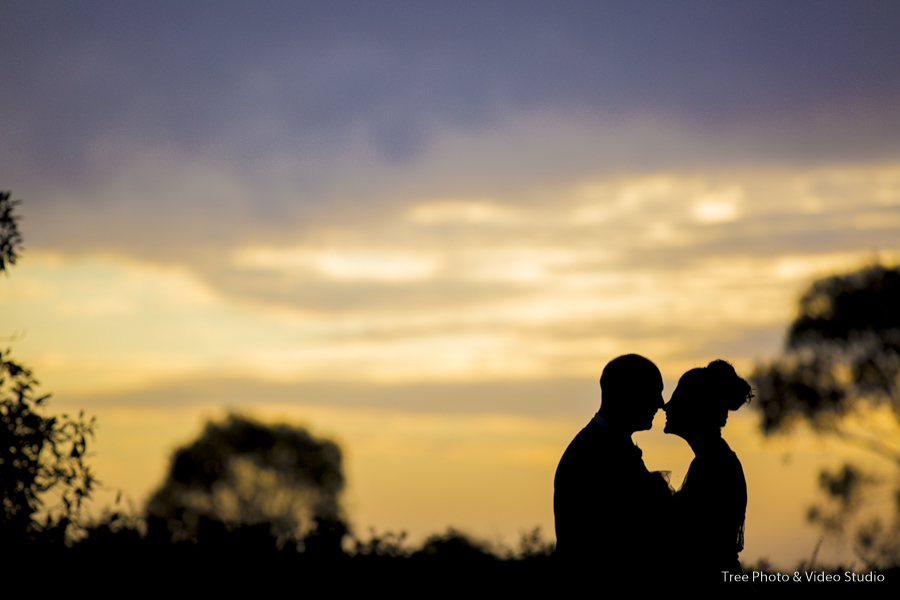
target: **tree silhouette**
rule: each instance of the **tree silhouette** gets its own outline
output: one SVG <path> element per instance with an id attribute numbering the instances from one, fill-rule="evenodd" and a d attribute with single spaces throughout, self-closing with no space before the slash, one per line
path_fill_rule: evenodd
<path id="1" fill-rule="evenodd" d="M 807 422 L 818 434 L 834 436 L 878 454 L 900 469 L 900 446 L 897 442 L 897 432 L 900 425 L 900 269 L 874 265 L 860 270 L 815 281 L 801 299 L 798 316 L 790 326 L 784 355 L 773 363 L 759 366 L 753 376 L 762 417 L 761 428 L 765 433 L 786 432 L 797 422 Z M 814 506 L 808 517 L 828 533 L 839 533 L 859 511 L 864 492 L 878 480 L 849 463 L 836 472 L 824 471 L 820 474 L 820 486 L 827 496 L 826 506 Z M 900 550 L 896 542 L 900 527 L 900 477 L 896 477 L 896 513 L 894 527 L 886 527 L 875 519 L 857 530 L 856 548 L 859 556 L 869 563 L 900 562 Z M 890 428 L 857 430 L 846 427 L 846 417 L 855 412 L 886 406 L 895 418 Z"/>
<path id="2" fill-rule="evenodd" d="M 284 425 L 267 425 L 232 414 L 222 423 L 208 423 L 200 438 L 175 452 L 167 478 L 147 505 L 148 526 L 152 535 L 161 535 L 174 541 L 189 540 L 202 542 L 207 538 L 241 528 L 262 526 L 279 545 L 306 537 L 306 548 L 321 553 L 338 548 L 347 529 L 339 507 L 338 496 L 344 485 L 340 450 L 333 442 L 316 439 L 303 429 Z"/>
<path id="3" fill-rule="evenodd" d="M 0 272 L 6 271 L 8 265 L 14 265 L 18 257 L 17 251 L 21 248 L 22 239 L 18 229 L 18 217 L 14 212 L 15 207 L 21 202 L 17 200 L 11 200 L 11 192 L 5 191 L 0 191 Z"/>
<path id="4" fill-rule="evenodd" d="M 46 540 L 50 535 L 60 541 L 64 538 L 67 528 L 82 507 L 83 500 L 89 497 L 96 482 L 84 460 L 88 437 L 93 433 L 94 421 L 84 421 L 83 414 L 74 420 L 64 414 L 60 417 L 45 417 L 40 412 L 41 405 L 49 396 L 34 396 L 34 388 L 37 383 L 30 371 L 10 359 L 8 350 L 0 355 L 0 490 L 3 506 L 0 527 L 7 539 Z M 58 503 L 48 506 L 43 500 L 50 491 L 58 494 Z M 38 519 L 41 509 L 47 511 Z"/>
<path id="5" fill-rule="evenodd" d="M 96 482 L 85 460 L 87 440 L 93 433 L 94 420 L 85 421 L 83 413 L 75 420 L 66 415 L 46 417 L 41 414 L 42 406 L 50 395 L 35 395 L 37 381 L 29 370 L 10 358 L 10 350 L 0 352 L 0 497 L 2 504 L 0 515 L 0 538 L 9 541 L 63 541 L 70 523 L 75 520 L 84 500 L 90 496 Z M 8 266 L 15 264 L 21 244 L 17 217 L 12 210 L 20 201 L 12 201 L 10 192 L 0 192 L 0 272 L 6 272 Z M 49 504 L 44 501 L 51 492 L 59 498 L 57 503 Z"/>

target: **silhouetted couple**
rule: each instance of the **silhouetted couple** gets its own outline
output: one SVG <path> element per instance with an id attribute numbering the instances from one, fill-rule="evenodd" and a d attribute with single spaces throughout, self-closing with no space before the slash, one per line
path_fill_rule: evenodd
<path id="1" fill-rule="evenodd" d="M 668 404 L 662 403 L 663 379 L 656 365 L 642 356 L 631 354 L 615 358 L 604 368 L 600 381 L 602 396 L 600 410 L 569 444 L 556 471 L 554 505 L 557 541 L 557 556 L 570 583 L 594 591 L 620 585 L 643 588 L 668 585 L 704 586 L 722 580 L 722 571 L 741 573 L 737 557 L 743 546 L 743 529 L 747 498 L 746 484 L 741 464 L 720 434 L 728 413 L 750 400 L 751 388 L 727 362 L 719 360 L 683 374 Z M 663 473 L 647 471 L 639 448 L 630 440 L 633 432 L 650 429 L 655 414 L 662 407 L 668 415 L 664 431 L 684 438 L 696 454 L 680 490 L 673 494 Z"/>

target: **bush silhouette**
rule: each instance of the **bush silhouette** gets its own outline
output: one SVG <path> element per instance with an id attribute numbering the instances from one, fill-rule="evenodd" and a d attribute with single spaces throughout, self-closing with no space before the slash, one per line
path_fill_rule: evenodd
<path id="1" fill-rule="evenodd" d="M 242 535 L 250 535 L 248 527 L 255 527 L 253 537 L 258 538 L 261 526 L 268 529 L 270 541 L 282 548 L 287 542 L 308 539 L 308 544 L 320 552 L 338 548 L 347 529 L 339 506 L 338 497 L 344 485 L 340 450 L 333 442 L 316 439 L 303 429 L 284 425 L 266 425 L 241 416 L 231 415 L 223 423 L 208 423 L 200 438 L 175 452 L 166 480 L 147 505 L 149 535 L 172 541 L 214 542 L 227 532 L 242 530 Z"/>

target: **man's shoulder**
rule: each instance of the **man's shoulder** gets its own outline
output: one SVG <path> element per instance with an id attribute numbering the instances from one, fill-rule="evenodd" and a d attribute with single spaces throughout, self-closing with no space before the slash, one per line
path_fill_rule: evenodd
<path id="1" fill-rule="evenodd" d="M 601 447 L 609 444 L 610 440 L 609 432 L 592 420 L 578 432 L 569 444 L 562 458 L 580 455 L 586 452 L 595 452 Z"/>
<path id="2" fill-rule="evenodd" d="M 582 475 L 587 468 L 593 471 L 605 468 L 608 463 L 603 459 L 615 453 L 616 442 L 609 432 L 594 421 L 590 421 L 574 438 L 569 444 L 562 456 L 557 469 L 557 478 L 571 469 Z"/>
<path id="3" fill-rule="evenodd" d="M 608 475 L 616 479 L 636 477 L 647 472 L 641 457 L 641 452 L 633 443 L 629 437 L 603 426 L 592 420 L 580 431 L 570 443 L 559 462 L 556 473 L 556 479 L 572 477 L 582 477 L 587 473 Z"/>
<path id="4" fill-rule="evenodd" d="M 610 429 L 600 424 L 595 420 L 591 420 L 574 438 L 570 443 L 566 452 L 588 452 L 593 453 L 611 451 L 617 451 L 622 448 L 629 448 L 634 445 L 629 438 Z"/>

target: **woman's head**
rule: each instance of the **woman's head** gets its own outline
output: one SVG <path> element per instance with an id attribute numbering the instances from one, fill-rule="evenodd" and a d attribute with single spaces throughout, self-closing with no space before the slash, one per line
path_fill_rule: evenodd
<path id="1" fill-rule="evenodd" d="M 670 400 L 664 407 L 667 417 L 665 432 L 683 436 L 694 432 L 707 433 L 720 430 L 726 423 L 728 411 L 738 409 L 753 396 L 750 384 L 739 376 L 728 362 L 721 360 L 715 360 L 705 367 L 692 369 L 682 376 Z"/>

